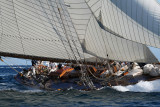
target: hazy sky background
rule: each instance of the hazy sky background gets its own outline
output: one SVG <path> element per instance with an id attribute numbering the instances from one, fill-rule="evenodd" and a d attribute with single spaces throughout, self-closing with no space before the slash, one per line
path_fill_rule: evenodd
<path id="1" fill-rule="evenodd" d="M 5 61 L 6 62 L 9 64 L 10 64 L 17 65 L 15 64 L 20 65 L 31 65 L 31 60 L 27 60 L 15 58 L 8 58 L 2 57 Z M 153 53 L 159 60 L 160 62 L 160 49 L 155 48 L 151 47 L 149 47 L 150 49 Z M 6 65 L 6 64 L 0 61 L 0 65 Z M 158 0 L 159 1 L 160 3 L 160 0 Z"/>

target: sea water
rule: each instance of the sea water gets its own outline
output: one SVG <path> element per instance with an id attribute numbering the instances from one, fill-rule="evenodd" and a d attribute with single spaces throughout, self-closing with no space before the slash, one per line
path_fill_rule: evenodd
<path id="1" fill-rule="evenodd" d="M 82 106 L 89 107 L 95 107 L 118 106 L 116 107 L 123 106 L 160 106 L 160 80 L 156 80 L 151 82 L 146 82 L 142 81 L 136 84 L 137 85 L 122 86 L 118 86 L 110 88 L 111 87 L 105 87 L 101 89 L 94 91 L 82 91 L 76 90 L 71 88 L 65 91 L 46 91 L 37 89 L 33 89 L 29 87 L 25 86 L 22 85 L 15 80 L 14 77 L 17 73 L 13 70 L 7 66 L 0 66 L 0 107 L 9 107 L 7 106 L 16 107 L 74 107 L 78 106 L 78 107 Z M 17 70 L 20 71 L 27 66 L 22 66 L 21 68 L 13 67 Z"/>

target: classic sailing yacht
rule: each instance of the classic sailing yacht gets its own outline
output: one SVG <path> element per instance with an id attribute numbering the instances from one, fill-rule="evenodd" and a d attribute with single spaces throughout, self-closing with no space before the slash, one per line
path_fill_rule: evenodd
<path id="1" fill-rule="evenodd" d="M 2 56 L 22 58 L 26 59 L 30 59 L 50 61 L 58 62 L 73 63 L 79 65 L 92 65 L 98 64 L 100 65 L 109 60 L 122 61 L 128 62 L 149 63 L 157 63 L 159 62 L 155 55 L 151 52 L 148 46 L 160 48 L 160 26 L 159 28 L 160 20 L 159 14 L 160 12 L 160 6 L 156 0 L 0 0 L 0 20 L 1 24 L 0 29 L 1 33 L 0 42 L 0 55 Z M 83 76 L 86 67 L 85 66 L 82 66 L 81 72 Z"/>

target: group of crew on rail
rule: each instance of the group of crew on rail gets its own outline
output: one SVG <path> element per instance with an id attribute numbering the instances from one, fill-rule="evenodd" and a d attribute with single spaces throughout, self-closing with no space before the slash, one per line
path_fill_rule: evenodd
<path id="1" fill-rule="evenodd" d="M 38 75 L 48 75 L 52 73 L 59 72 L 60 68 L 61 70 L 61 76 L 63 72 L 65 74 L 66 71 L 72 71 L 72 73 L 74 68 L 74 71 L 80 71 L 80 66 L 76 67 L 73 65 L 71 65 L 71 66 L 67 68 L 64 64 L 53 62 L 50 61 L 47 66 L 43 64 L 43 61 L 37 60 L 39 61 L 35 60 L 33 60 L 31 61 L 32 65 L 29 70 L 24 70 L 23 73 L 26 77 L 36 77 Z M 91 66 L 89 67 L 94 69 L 93 70 L 94 74 L 98 74 L 98 78 L 99 77 L 103 78 L 108 76 L 109 75 L 118 75 L 116 76 L 126 75 L 128 72 L 128 70 L 133 68 L 133 66 L 136 66 L 135 63 L 129 63 L 125 62 L 109 61 L 109 65 L 107 68 L 106 64 L 104 68 L 103 66 L 103 70 L 98 70 L 98 68 L 102 68 L 102 65 L 101 67 L 97 67 Z"/>
<path id="2" fill-rule="evenodd" d="M 153 66 L 147 65 L 143 63 L 139 63 L 139 64 L 134 62 L 134 63 L 127 62 L 109 61 L 106 64 L 102 65 L 94 66 L 90 65 L 89 68 L 90 70 L 91 68 L 92 73 L 97 76 L 101 78 L 105 78 L 109 76 L 123 76 L 128 74 L 128 73 L 132 72 L 133 69 L 144 69 L 144 71 L 142 70 L 144 72 L 149 72 L 150 69 L 150 72 L 152 68 L 152 73 L 155 72 L 160 74 L 160 70 L 158 71 L 156 70 L 158 69 Z M 50 74 L 62 77 L 63 76 L 66 74 L 68 75 L 70 73 L 71 75 L 71 72 L 75 74 L 78 73 L 76 74 L 80 73 L 81 67 L 82 66 L 70 65 L 64 64 L 53 62 L 50 61 L 47 66 L 43 64 L 43 61 L 31 60 L 32 65 L 28 70 L 24 70 L 22 73 L 27 77 L 36 77 L 38 75 L 50 75 Z"/>
<path id="3" fill-rule="evenodd" d="M 38 75 L 47 75 L 51 73 L 51 72 L 55 72 L 59 69 L 61 69 L 65 66 L 60 63 L 59 64 L 54 62 L 49 62 L 48 66 L 44 65 L 43 62 L 44 61 L 37 60 L 39 61 L 35 60 L 33 60 L 31 61 L 32 65 L 28 70 L 24 70 L 22 73 L 24 76 L 29 78 L 32 77 L 36 77 Z"/>

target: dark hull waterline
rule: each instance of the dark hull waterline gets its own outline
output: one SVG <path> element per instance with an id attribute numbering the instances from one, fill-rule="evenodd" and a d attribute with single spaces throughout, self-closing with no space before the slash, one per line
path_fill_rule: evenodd
<path id="1" fill-rule="evenodd" d="M 22 84 L 27 86 L 44 90 L 67 90 L 71 88 L 73 89 L 82 90 L 91 90 L 91 88 L 87 86 L 84 85 L 83 82 L 80 81 L 80 78 L 76 77 L 72 78 L 66 78 L 60 79 L 56 78 L 44 78 L 43 81 L 37 80 L 39 79 L 31 78 L 33 79 L 28 79 L 24 77 L 19 74 L 18 73 L 15 77 L 16 81 L 17 81 Z M 154 77 L 146 75 L 140 75 L 136 76 L 127 76 L 119 77 L 115 78 L 115 77 L 109 79 L 111 80 L 107 81 L 97 80 L 95 78 L 91 77 L 92 82 L 93 81 L 95 88 L 96 89 L 103 88 L 101 87 L 108 86 L 110 87 L 115 86 L 122 86 L 133 85 L 141 81 L 151 81 L 155 80 L 160 79 L 160 75 L 159 77 Z"/>

